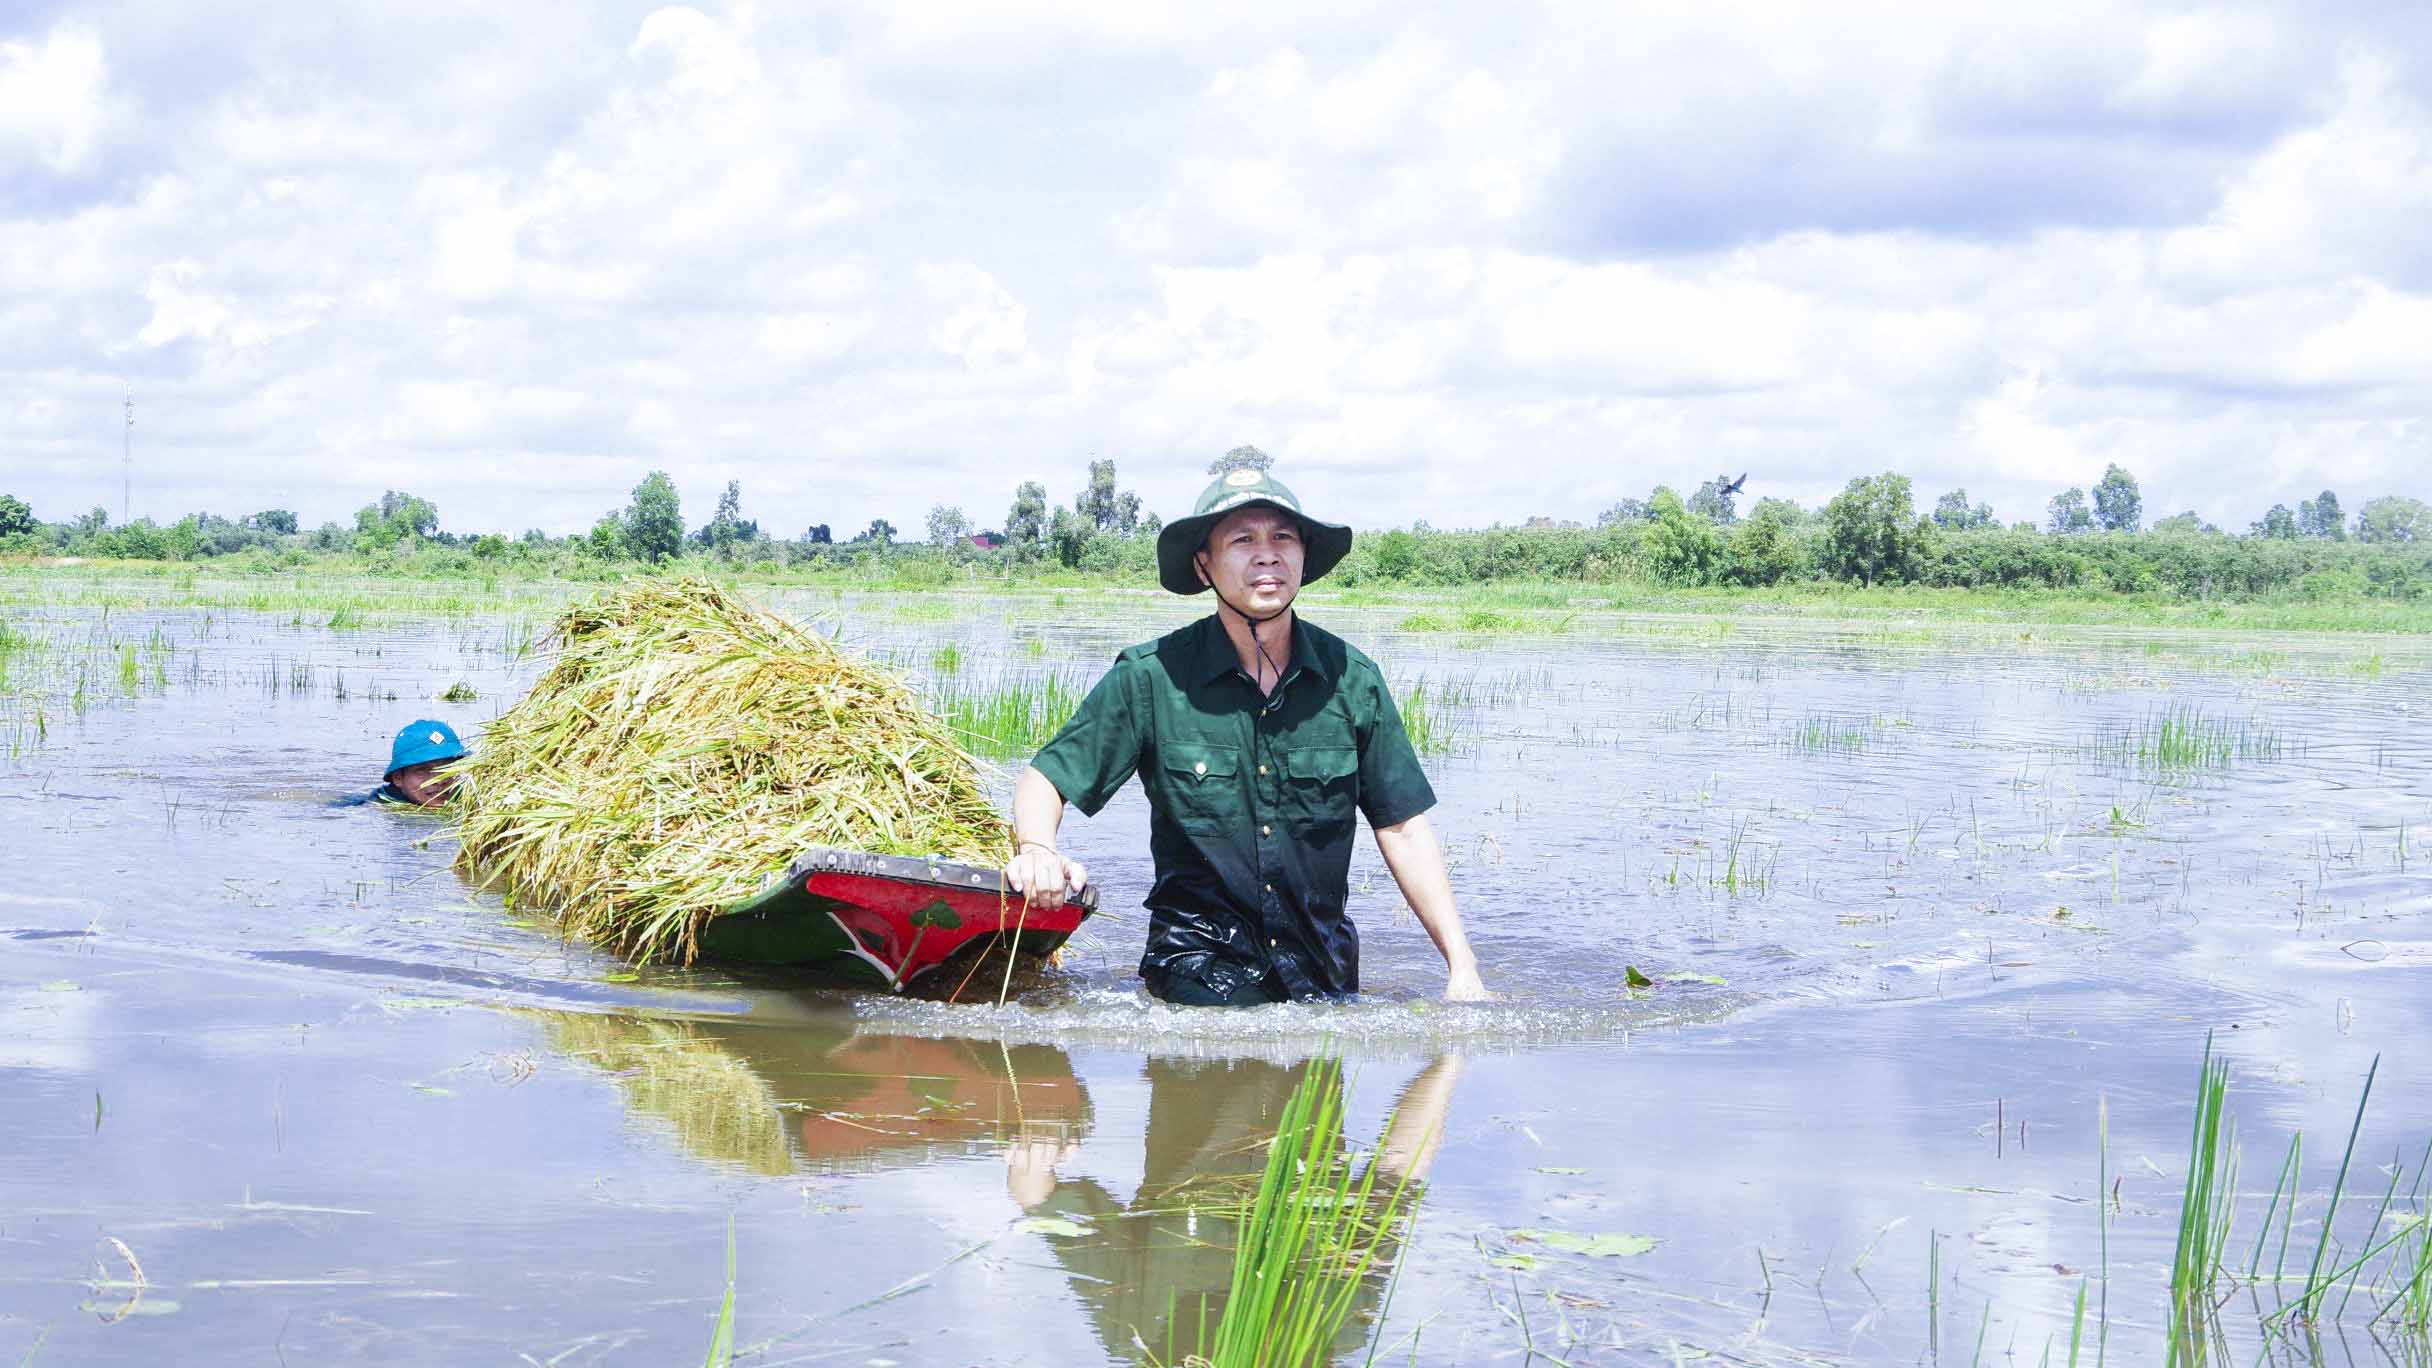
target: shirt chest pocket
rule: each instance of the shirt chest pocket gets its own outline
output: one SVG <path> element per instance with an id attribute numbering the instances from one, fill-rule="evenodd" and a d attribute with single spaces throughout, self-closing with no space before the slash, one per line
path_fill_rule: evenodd
<path id="1" fill-rule="evenodd" d="M 1356 749 L 1345 746 L 1303 746 L 1283 752 L 1284 779 L 1283 798 L 1286 819 L 1298 833 L 1324 840 L 1336 839 L 1347 833 L 1356 804 L 1358 756 Z"/>
<path id="2" fill-rule="evenodd" d="M 1239 828 L 1249 821 L 1247 797 L 1242 781 L 1239 751 L 1234 748 L 1206 743 L 1171 747 L 1161 757 L 1170 812 L 1185 830 L 1200 834 L 1221 835 Z"/>

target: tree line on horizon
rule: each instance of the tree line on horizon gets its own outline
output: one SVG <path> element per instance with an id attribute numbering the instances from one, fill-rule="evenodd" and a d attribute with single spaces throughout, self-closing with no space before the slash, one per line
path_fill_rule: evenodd
<path id="1" fill-rule="evenodd" d="M 1426 523 L 1362 535 L 1336 580 L 1452 584 L 1514 579 L 1645 580 L 1676 586 L 1769 586 L 1808 580 L 1963 587 L 2087 588 L 2184 594 L 2304 592 L 2414 595 L 2432 591 L 2432 506 L 2402 494 L 2368 498 L 2349 520 L 2335 491 L 2267 510 L 2242 534 L 2227 534 L 2188 511 L 2143 524 L 2143 495 L 2135 477 L 2114 463 L 2097 482 L 2053 495 L 2044 522 L 2000 525 L 1990 507 L 1953 488 L 1920 514 L 1908 477 L 1893 472 L 1857 477 L 1820 509 L 1762 496 L 1743 517 L 1733 484 L 1711 479 L 1685 499 L 1668 487 L 1611 505 L 1591 525 L 1538 517 L 1521 526 L 1439 531 Z M 561 572 L 698 558 L 721 564 L 831 568 L 887 564 L 897 576 L 1055 571 L 1146 577 L 1161 519 L 1120 483 L 1113 459 L 1092 459 L 1086 482 L 1069 504 L 1051 504 L 1041 481 L 1020 482 L 999 528 L 980 528 L 958 504 L 931 507 L 922 542 L 906 544 L 885 517 L 840 542 L 825 523 L 785 540 L 743 516 L 740 482 L 727 482 L 708 521 L 688 529 L 672 478 L 654 470 L 585 534 L 459 534 L 445 530 L 430 500 L 392 490 L 358 510 L 351 525 L 333 521 L 305 532 L 292 511 L 274 508 L 232 519 L 203 512 L 163 527 L 145 519 L 114 528 L 99 507 L 72 521 L 41 522 L 22 501 L 0 493 L 0 553 L 189 560 L 240 554 L 297 563 L 314 553 L 371 557 L 376 565 L 423 560 L 526 564 Z M 1244 445 L 1213 460 L 1207 473 L 1273 468 L 1271 455 Z M 2343 560 L 2323 548 L 2353 546 Z"/>

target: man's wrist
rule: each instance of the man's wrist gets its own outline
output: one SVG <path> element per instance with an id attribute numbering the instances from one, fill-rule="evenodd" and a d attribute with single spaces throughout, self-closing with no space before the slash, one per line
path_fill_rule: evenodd
<path id="1" fill-rule="evenodd" d="M 1037 849 L 1045 851 L 1052 855 L 1060 855 L 1060 851 L 1051 843 L 1037 840 L 1017 838 L 1015 842 L 1015 852 L 1017 856 L 1027 849 Z"/>

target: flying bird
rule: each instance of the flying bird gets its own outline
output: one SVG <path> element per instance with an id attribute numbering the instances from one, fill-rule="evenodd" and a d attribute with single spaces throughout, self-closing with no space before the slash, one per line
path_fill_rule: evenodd
<path id="1" fill-rule="evenodd" d="M 1741 491 L 1748 477 L 1745 472 L 1735 480 L 1727 482 L 1721 482 L 1721 477 L 1717 477 L 1720 488 L 1720 493 L 1727 496 L 1735 496 Z"/>

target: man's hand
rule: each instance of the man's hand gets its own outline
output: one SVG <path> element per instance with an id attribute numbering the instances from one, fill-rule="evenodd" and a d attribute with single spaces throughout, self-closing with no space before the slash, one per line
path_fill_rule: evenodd
<path id="1" fill-rule="evenodd" d="M 1007 1190 L 1025 1211 L 1034 1209 L 1053 1195 L 1058 1181 L 1057 1167 L 1071 1162 L 1079 1155 L 1078 1145 L 1061 1143 L 1054 1136 L 1024 1134 L 1008 1144 L 1005 1151 Z"/>
<path id="2" fill-rule="evenodd" d="M 1494 994 L 1485 988 L 1473 961 L 1449 967 L 1447 984 L 1443 996 L 1444 1000 L 1451 1002 L 1485 1002 L 1494 1000 Z"/>
<path id="3" fill-rule="evenodd" d="M 1065 859 L 1060 853 L 1039 843 L 1025 843 L 1004 868 L 1007 885 L 1015 892 L 1023 895 L 1028 906 L 1034 909 L 1045 909 L 1059 906 L 1087 884 L 1085 867 L 1078 862 Z"/>

